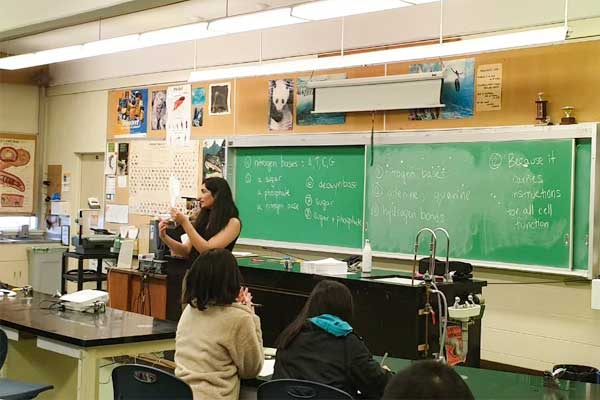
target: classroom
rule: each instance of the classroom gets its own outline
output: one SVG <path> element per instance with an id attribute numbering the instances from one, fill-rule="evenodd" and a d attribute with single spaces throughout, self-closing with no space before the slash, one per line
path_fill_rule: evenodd
<path id="1" fill-rule="evenodd" d="M 600 399 L 600 210 L 600 164 L 597 157 L 600 131 L 600 3 L 596 0 L 98 0 L 52 2 L 45 0 L 2 0 L 0 14 L 0 399 L 116 399 L 431 398 Z M 356 351 L 363 364 L 349 363 L 347 351 Z"/>

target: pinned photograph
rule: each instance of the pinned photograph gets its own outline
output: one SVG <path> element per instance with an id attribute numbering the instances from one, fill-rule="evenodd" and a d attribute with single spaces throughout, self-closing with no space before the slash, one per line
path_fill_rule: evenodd
<path id="1" fill-rule="evenodd" d="M 192 125 L 194 127 L 203 127 L 203 111 L 205 103 L 206 93 L 204 86 L 199 88 L 193 88 L 192 93 L 192 110 L 193 114 Z"/>
<path id="2" fill-rule="evenodd" d="M 416 109 L 410 111 L 409 116 L 410 120 L 456 119 L 469 118 L 473 116 L 474 92 L 474 58 L 448 61 L 442 64 L 441 62 L 412 64 L 409 67 L 409 73 L 415 73 L 441 71 L 444 67 L 446 71 L 442 90 L 441 101 L 446 106 L 440 109 L 438 108 Z"/>
<path id="3" fill-rule="evenodd" d="M 211 84 L 209 87 L 209 102 L 210 106 L 209 111 L 209 115 L 221 115 L 230 114 L 230 84 L 228 81 L 227 83 Z"/>
<path id="4" fill-rule="evenodd" d="M 294 87 L 294 81 L 290 79 L 269 80 L 269 101 L 270 105 L 269 118 L 269 130 L 274 131 L 283 131 L 292 130 L 293 124 L 293 109 Z"/>
<path id="5" fill-rule="evenodd" d="M 118 143 L 118 154 L 117 171 L 117 175 L 128 175 L 128 170 L 129 148 L 129 143 Z"/>
<path id="6" fill-rule="evenodd" d="M 345 113 L 341 112 L 335 113 L 324 113 L 314 114 L 311 112 L 314 108 L 314 96 L 313 98 L 314 89 L 307 87 L 307 83 L 310 81 L 314 81 L 337 80 L 346 78 L 346 74 L 335 74 L 331 75 L 327 75 L 299 78 L 297 81 L 297 86 L 296 125 L 326 125 L 345 124 Z"/>
<path id="7" fill-rule="evenodd" d="M 166 90 L 158 90 L 152 92 L 152 102 L 151 107 L 152 113 L 151 126 L 151 130 L 162 130 L 166 129 L 167 110 L 166 105 Z"/>
<path id="8" fill-rule="evenodd" d="M 212 177 L 225 177 L 226 155 L 226 143 L 225 139 L 207 139 L 203 141 L 203 180 Z"/>

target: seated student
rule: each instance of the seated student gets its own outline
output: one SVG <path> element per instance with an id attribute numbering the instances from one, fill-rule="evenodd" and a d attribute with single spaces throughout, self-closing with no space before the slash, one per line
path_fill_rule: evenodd
<path id="1" fill-rule="evenodd" d="M 248 290 L 241 287 L 241 275 L 235 259 L 227 249 L 211 249 L 199 255 L 193 264 L 184 281 L 183 300 L 187 305 L 182 314 L 177 327 L 175 358 L 176 368 L 174 373 L 192 388 L 194 399 L 237 399 L 240 391 L 240 378 L 255 378 L 262 368 L 264 358 L 260 320 L 255 314 L 251 301 L 252 297 Z"/>
<path id="2" fill-rule="evenodd" d="M 465 382 L 452 367 L 438 361 L 429 360 L 415 362 L 397 373 L 389 382 L 384 392 L 383 399 L 389 400 L 396 399 L 442 399 L 465 400 L 474 400 L 474 396 Z"/>
<path id="3" fill-rule="evenodd" d="M 273 379 L 289 378 L 313 381 L 333 386 L 346 392 L 354 397 L 377 398 L 381 396 L 391 374 L 388 370 L 383 368 L 374 359 L 360 337 L 354 333 L 351 325 L 353 310 L 352 296 L 348 288 L 342 284 L 331 280 L 323 280 L 316 285 L 299 316 L 283 331 L 278 340 L 278 348 L 274 370 Z M 361 396 L 356 395 L 360 390 Z"/>

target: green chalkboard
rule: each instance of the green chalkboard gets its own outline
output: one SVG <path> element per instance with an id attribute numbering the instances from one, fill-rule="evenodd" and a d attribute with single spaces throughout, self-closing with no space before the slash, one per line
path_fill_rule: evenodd
<path id="1" fill-rule="evenodd" d="M 450 257 L 455 258 L 569 268 L 570 241 L 573 209 L 571 195 L 574 141 L 569 139 L 497 142 L 383 145 L 374 147 L 373 165 L 367 167 L 366 217 L 368 237 L 375 251 L 413 254 L 416 231 L 424 227 L 443 227 L 449 231 L 451 240 Z M 440 246 L 444 252 L 445 244 Z"/>
<path id="2" fill-rule="evenodd" d="M 575 201 L 573 242 L 574 248 L 574 270 L 588 270 L 589 246 L 589 238 L 590 193 L 591 149 L 591 139 L 581 139 L 577 141 L 576 150 L 575 175 L 575 193 L 574 197 Z"/>
<path id="3" fill-rule="evenodd" d="M 362 242 L 365 150 L 364 146 L 341 146 L 337 147 L 285 147 L 237 148 L 235 154 L 235 196 L 243 224 L 241 238 L 332 246 L 360 248 Z"/>

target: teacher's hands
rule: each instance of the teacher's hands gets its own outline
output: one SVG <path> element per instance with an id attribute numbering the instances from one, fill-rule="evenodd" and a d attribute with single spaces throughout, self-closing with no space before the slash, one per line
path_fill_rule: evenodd
<path id="1" fill-rule="evenodd" d="M 171 217 L 176 223 L 180 225 L 184 225 L 185 222 L 189 221 L 189 219 L 187 215 L 183 214 L 179 211 L 178 210 L 173 208 L 170 212 L 171 216 Z"/>
<path id="2" fill-rule="evenodd" d="M 164 220 L 161 220 L 159 223 L 159 236 L 164 242 L 164 240 L 167 236 L 167 234 L 166 232 L 169 224 L 168 221 Z"/>

